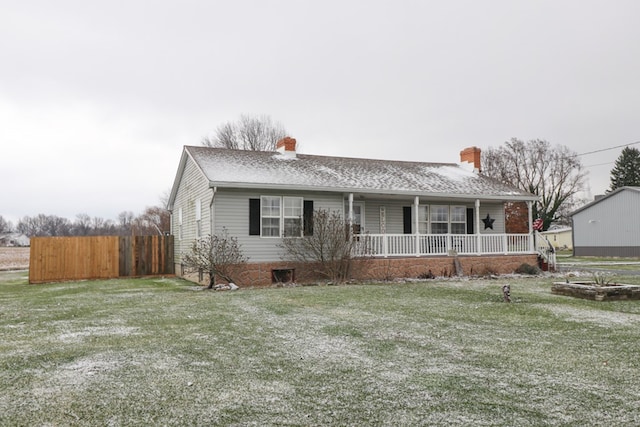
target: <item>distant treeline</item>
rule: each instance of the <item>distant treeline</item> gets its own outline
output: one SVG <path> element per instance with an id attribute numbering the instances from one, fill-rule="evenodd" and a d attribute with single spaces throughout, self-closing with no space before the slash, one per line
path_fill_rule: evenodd
<path id="1" fill-rule="evenodd" d="M 19 220 L 15 226 L 0 215 L 0 233 L 17 232 L 31 237 L 38 236 L 79 236 L 114 235 L 118 236 L 166 234 L 170 231 L 170 212 L 163 208 L 158 206 L 147 207 L 143 213 L 136 216 L 130 211 L 124 211 L 120 213 L 116 221 L 97 217 L 91 217 L 87 214 L 78 214 L 73 222 L 66 218 L 51 215 L 39 214 L 32 217 L 26 216 Z"/>

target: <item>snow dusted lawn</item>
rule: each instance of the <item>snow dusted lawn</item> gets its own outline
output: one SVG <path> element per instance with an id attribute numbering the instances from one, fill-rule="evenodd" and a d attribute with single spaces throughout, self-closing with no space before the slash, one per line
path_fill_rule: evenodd
<path id="1" fill-rule="evenodd" d="M 7 270 L 12 270 L 25 269 L 29 268 L 29 263 L 30 247 L 0 247 L 0 271 Z"/>
<path id="2" fill-rule="evenodd" d="M 552 278 L 440 281 L 410 283 L 258 289 L 213 293 L 177 279 L 145 279 L 26 285 L 26 273 L 3 272 L 0 281 L 0 425 L 421 425 L 528 426 L 639 425 L 640 305 L 636 302 L 594 302 L 550 294 Z M 510 282 L 514 304 L 501 303 L 500 287 Z"/>

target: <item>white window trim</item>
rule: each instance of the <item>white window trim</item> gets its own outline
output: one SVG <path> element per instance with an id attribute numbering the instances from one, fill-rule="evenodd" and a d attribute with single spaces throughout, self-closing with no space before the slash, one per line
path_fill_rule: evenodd
<path id="1" fill-rule="evenodd" d="M 304 200 L 302 197 L 288 196 L 282 196 L 281 225 L 280 233 L 281 237 L 302 237 L 304 228 Z M 284 236 L 285 228 L 285 219 L 298 219 L 300 223 L 300 234 L 295 236 Z M 299 203 L 298 207 L 300 211 L 300 214 L 296 216 L 286 215 L 285 200 L 295 200 Z"/>
<path id="2" fill-rule="evenodd" d="M 281 237 L 282 233 L 282 214 L 283 212 L 282 197 L 280 196 L 267 195 L 269 196 L 260 196 L 260 238 L 277 238 Z M 278 236 L 268 236 L 264 235 L 263 220 L 263 219 L 267 218 L 278 218 Z M 277 217 L 272 215 L 264 215 L 263 211 L 264 207 L 264 199 L 279 199 L 279 213 Z"/>
<path id="3" fill-rule="evenodd" d="M 293 218 L 300 219 L 300 237 L 303 237 L 304 227 L 304 198 L 297 196 L 282 196 L 267 195 L 263 196 L 260 196 L 260 237 L 269 239 L 276 238 L 284 238 L 285 223 L 285 219 Z M 263 215 L 263 200 L 266 198 L 275 199 L 279 199 L 279 216 L 267 216 Z M 263 234 L 263 218 L 278 218 L 279 227 L 277 236 L 267 236 Z M 294 200 L 298 200 L 300 205 L 300 216 L 285 216 L 285 199 Z M 299 237 L 297 236 L 285 236 L 288 237 Z"/>
<path id="4" fill-rule="evenodd" d="M 426 211 L 426 215 L 424 220 L 422 220 L 419 216 L 418 221 L 418 233 L 423 234 L 430 234 L 430 205 L 426 204 L 427 205 L 420 204 L 418 207 L 418 212 L 421 213 L 421 211 Z M 424 227 L 421 231 L 421 225 L 424 225 Z"/>
<path id="5" fill-rule="evenodd" d="M 200 238 L 202 233 L 201 228 L 201 221 L 202 217 L 201 208 L 201 199 L 199 198 L 195 200 L 195 214 L 196 224 L 195 235 L 198 240 Z"/>
<path id="6" fill-rule="evenodd" d="M 466 234 L 467 229 L 466 224 L 466 206 L 460 205 L 451 205 L 450 207 L 449 222 L 450 223 L 449 227 L 449 231 L 452 235 L 452 229 L 453 224 L 464 224 L 463 231 L 463 233 L 455 233 L 456 235 L 465 234 Z M 453 214 L 453 212 L 454 208 L 461 208 L 463 212 L 463 220 L 461 221 L 454 221 Z"/>
<path id="7" fill-rule="evenodd" d="M 429 216 L 429 230 L 431 234 L 449 234 L 450 230 L 450 218 L 449 205 L 431 205 Z M 434 221 L 433 217 L 434 213 L 439 209 L 436 208 L 446 208 L 447 217 L 445 221 Z M 447 233 L 433 233 L 433 228 L 434 224 L 447 224 Z"/>

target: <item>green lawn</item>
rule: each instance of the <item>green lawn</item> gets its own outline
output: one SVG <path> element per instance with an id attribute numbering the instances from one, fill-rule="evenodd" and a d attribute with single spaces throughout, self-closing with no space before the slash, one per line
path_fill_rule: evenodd
<path id="1" fill-rule="evenodd" d="M 215 293 L 178 279 L 134 279 L 27 285 L 25 273 L 1 273 L 0 281 L 0 426 L 132 425 L 416 425 L 531 426 L 640 425 L 640 302 L 593 302 L 550 294 L 552 278 L 500 278 L 496 280 L 454 280 L 407 283 L 255 289 Z M 500 287 L 510 282 L 514 304 L 502 303 Z"/>

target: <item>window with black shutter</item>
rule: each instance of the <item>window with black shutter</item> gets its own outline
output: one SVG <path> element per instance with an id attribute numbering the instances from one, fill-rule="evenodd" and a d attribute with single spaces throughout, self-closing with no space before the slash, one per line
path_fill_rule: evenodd
<path id="1" fill-rule="evenodd" d="M 407 206 L 403 207 L 403 233 L 406 234 L 411 234 L 412 232 L 412 207 L 410 206 Z"/>
<path id="2" fill-rule="evenodd" d="M 304 236 L 313 236 L 313 200 L 304 200 L 303 214 L 304 230 Z"/>
<path id="3" fill-rule="evenodd" d="M 260 235 L 260 199 L 249 199 L 249 235 Z"/>

